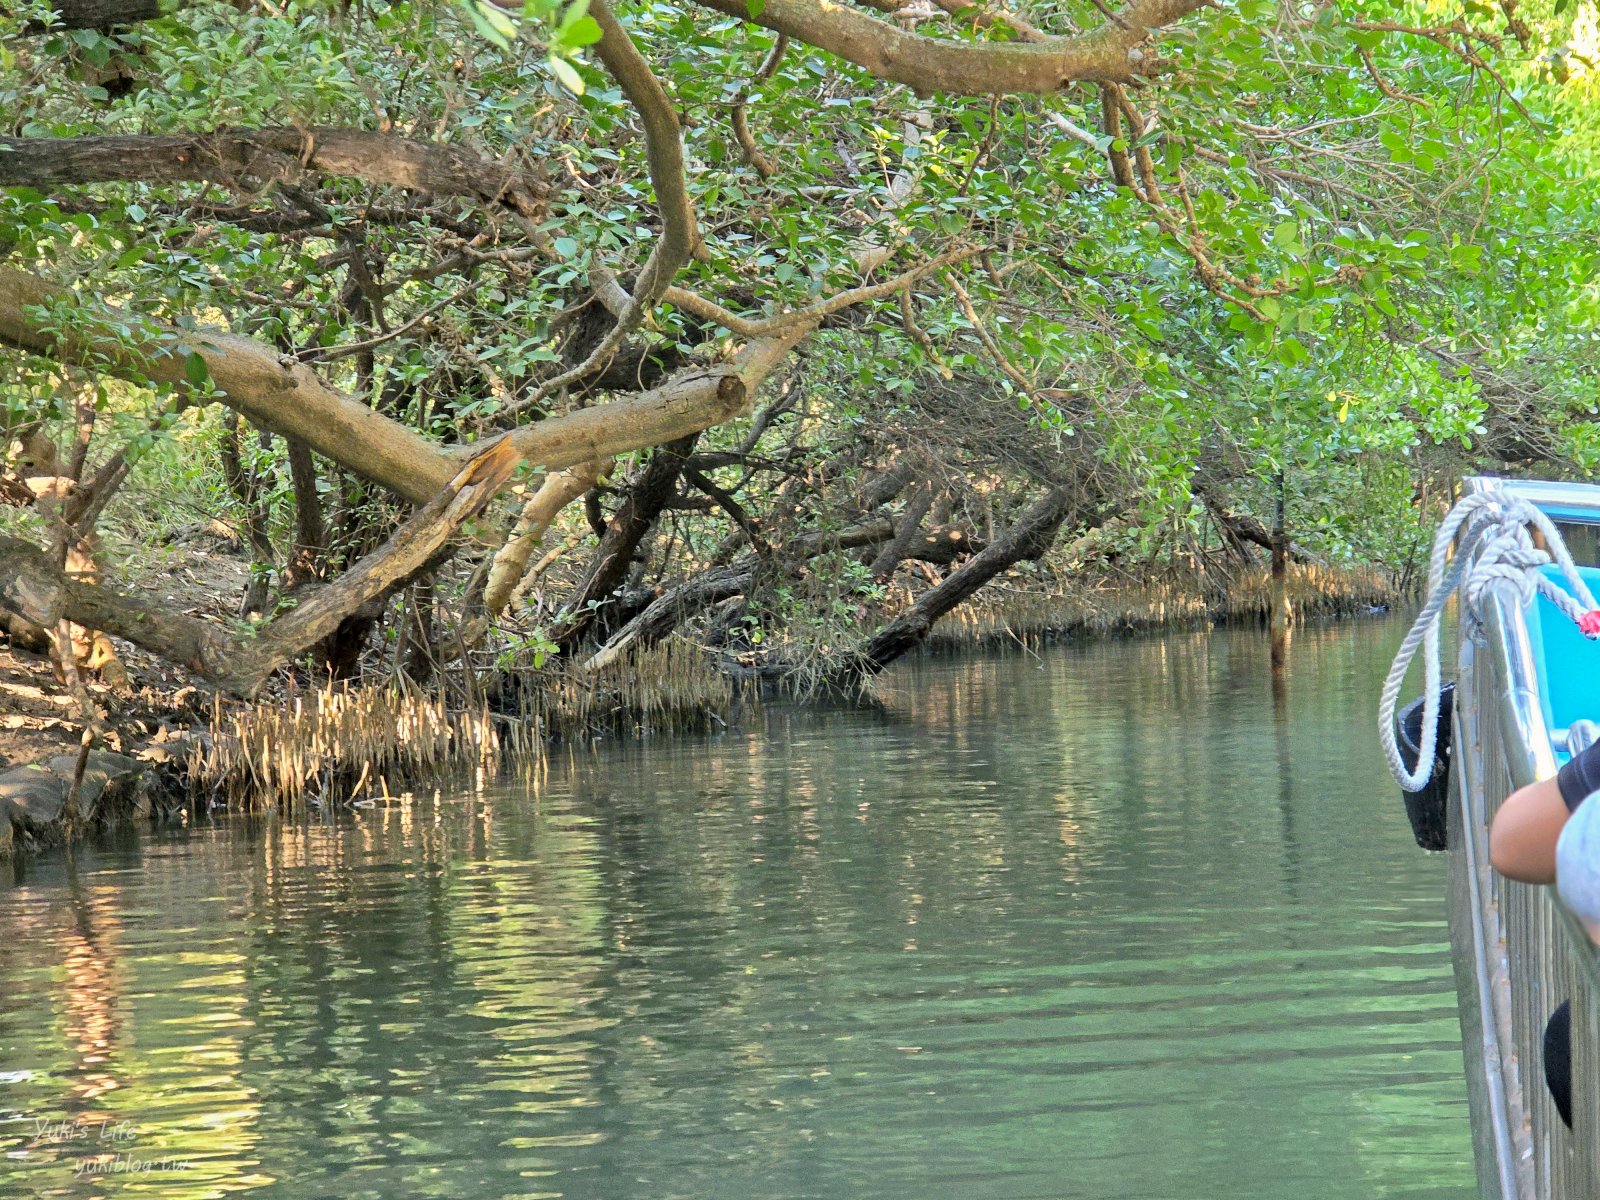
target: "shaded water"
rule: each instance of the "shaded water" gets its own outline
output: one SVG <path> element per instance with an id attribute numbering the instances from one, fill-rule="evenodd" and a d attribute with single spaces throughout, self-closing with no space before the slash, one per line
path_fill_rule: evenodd
<path id="1" fill-rule="evenodd" d="M 923 660 L 891 676 L 886 712 L 770 710 L 739 733 L 564 752 L 538 781 L 303 825 L 241 823 L 134 839 L 25 864 L 0 904 L 0 1194 L 49 1196 L 518 1197 L 1083 1197 L 1098 1200 L 1347 1200 L 1472 1194 L 1461 1058 L 1442 914 L 1443 864 L 1414 849 L 1370 732 L 1372 705 L 1399 626 L 1379 622 L 1297 631 L 1285 706 L 1274 713 L 1263 639 L 1252 633 L 1186 635 L 973 661 Z"/>

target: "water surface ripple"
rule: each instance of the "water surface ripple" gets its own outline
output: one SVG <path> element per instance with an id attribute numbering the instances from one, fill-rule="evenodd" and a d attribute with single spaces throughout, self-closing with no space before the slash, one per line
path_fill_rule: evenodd
<path id="1" fill-rule="evenodd" d="M 1297 632 L 1287 690 L 1275 703 L 1258 634 L 1185 635 L 974 660 L 925 659 L 890 676 L 881 710 L 770 708 L 731 734 L 562 750 L 541 773 L 490 789 L 303 823 L 245 822 L 116 840 L 20 865 L 0 901 L 0 1196 L 603 1198 L 1083 1197 L 1087 1200 L 1349 1200 L 1471 1196 L 1470 1147 L 1442 906 L 1443 864 L 1415 850 L 1373 742 L 1371 708 L 1398 626 L 1375 622 Z"/>

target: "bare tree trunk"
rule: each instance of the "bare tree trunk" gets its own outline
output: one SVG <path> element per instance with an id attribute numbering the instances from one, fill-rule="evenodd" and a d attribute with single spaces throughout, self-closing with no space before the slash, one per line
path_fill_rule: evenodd
<path id="1" fill-rule="evenodd" d="M 905 511 L 897 524 L 894 535 L 882 548 L 873 560 L 869 568 L 873 578 L 881 582 L 886 581 L 906 556 L 934 500 L 935 493 L 931 483 L 924 482 L 917 487 L 908 500 Z"/>
<path id="2" fill-rule="evenodd" d="M 310 447 L 299 438 L 287 438 L 286 442 L 296 505 L 296 537 L 284 572 L 284 590 L 288 591 L 321 576 L 326 542 L 326 531 L 315 463 Z"/>
<path id="3" fill-rule="evenodd" d="M 241 417 L 230 410 L 225 417 L 219 452 L 225 482 L 241 512 L 241 527 L 253 560 L 250 578 L 241 601 L 240 614 L 247 617 L 265 612 L 270 594 L 270 570 L 274 564 L 275 552 L 268 534 L 268 516 L 260 498 L 259 480 L 253 470 L 247 471 L 243 464 L 241 441 Z M 262 434 L 264 444 L 270 435 Z"/>
<path id="4" fill-rule="evenodd" d="M 1289 558 L 1289 542 L 1285 529 L 1286 486 L 1284 473 L 1280 471 L 1277 476 L 1277 494 L 1274 525 L 1271 538 L 1271 605 L 1270 624 L 1271 646 L 1271 669 L 1275 676 L 1285 670 L 1293 613 L 1287 587 L 1287 570 Z"/>
<path id="5" fill-rule="evenodd" d="M 1246 548 L 1247 544 L 1252 544 L 1270 552 L 1274 546 L 1274 533 L 1252 516 L 1235 512 L 1216 495 L 1209 486 L 1201 485 L 1195 488 L 1194 494 L 1201 500 L 1225 538 L 1246 563 L 1254 561 Z M 1317 556 L 1290 541 L 1285 545 L 1285 552 L 1292 561 L 1320 563 Z"/>
<path id="6" fill-rule="evenodd" d="M 1083 504 L 1082 492 L 1060 488 L 1051 490 L 1033 504 L 1013 526 L 922 596 L 907 610 L 877 633 L 863 650 L 835 674 L 836 683 L 848 684 L 883 671 L 888 665 L 923 642 L 937 620 L 971 596 L 994 577 L 1022 560 L 1040 557 L 1051 546 L 1063 522 Z"/>
<path id="7" fill-rule="evenodd" d="M 625 580 L 637 550 L 676 492 L 677 484 L 699 435 L 693 434 L 658 447 L 607 527 L 584 581 L 567 604 L 565 620 L 553 638 L 568 654 L 598 625 L 604 631 L 610 622 L 602 610 Z"/>

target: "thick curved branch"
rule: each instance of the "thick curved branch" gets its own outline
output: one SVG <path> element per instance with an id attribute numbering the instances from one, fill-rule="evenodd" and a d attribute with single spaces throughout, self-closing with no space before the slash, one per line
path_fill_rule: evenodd
<path id="1" fill-rule="evenodd" d="M 908 287 L 930 272 L 965 261 L 982 253 L 982 247 L 962 247 L 941 254 L 886 281 L 846 290 L 802 308 L 758 319 L 744 318 L 706 298 L 682 288 L 669 287 L 663 296 L 666 301 L 702 320 L 717 324 L 742 337 L 761 337 L 770 336 L 797 324 L 813 323 L 856 305 L 885 298 Z"/>
<path id="2" fill-rule="evenodd" d="M 413 501 L 425 502 L 444 488 L 458 466 L 427 439 L 325 383 L 316 373 L 262 343 L 213 329 L 181 331 L 108 306 L 82 304 L 73 294 L 20 270 L 0 266 L 0 343 L 136 381 L 168 385 L 182 390 L 190 387 L 187 358 L 197 355 L 208 367 L 210 383 L 229 405 L 263 429 L 299 438 L 321 454 Z M 35 309 L 55 310 L 66 305 L 87 317 L 59 330 Z"/>
<path id="3" fill-rule="evenodd" d="M 56 18 L 49 27 L 57 29 L 86 29 L 107 30 L 122 25 L 154 19 L 162 15 L 161 0 L 54 0 L 51 7 L 55 9 Z M 27 33 L 45 33 L 45 25 L 35 23 L 24 27 Z M 0 14 L 12 11 L 10 4 L 0 3 Z"/>
<path id="4" fill-rule="evenodd" d="M 42 190 L 106 182 L 174 183 L 196 181 L 248 187 L 309 176 L 346 176 L 379 185 L 406 188 L 435 195 L 467 197 L 491 209 L 501 208 L 530 219 L 541 214 L 547 189 L 542 182 L 456 146 L 418 141 L 390 134 L 331 127 L 232 129 L 171 136 L 119 135 L 66 138 L 0 137 L 0 187 L 26 186 Z"/>
<path id="5" fill-rule="evenodd" d="M 551 379 L 509 409 L 509 414 L 528 410 L 556 392 L 606 366 L 628 336 L 657 304 L 675 276 L 700 246 L 700 236 L 686 181 L 681 126 L 675 107 L 650 66 L 604 0 L 591 0 L 589 12 L 603 32 L 594 50 L 640 115 L 644 131 L 647 166 L 664 227 L 634 284 L 633 294 L 615 317 L 615 324 L 583 362 Z M 608 281 L 609 272 L 601 271 L 600 286 Z"/>
<path id="6" fill-rule="evenodd" d="M 592 461 L 564 471 L 550 473 L 524 506 L 508 540 L 495 555 L 487 579 L 483 601 L 487 621 L 497 619 L 508 607 L 517 587 L 526 575 L 534 551 L 561 510 L 591 489 L 609 466 L 609 461 Z M 464 639 L 471 645 L 477 639 L 466 635 Z"/>
<path id="7" fill-rule="evenodd" d="M 88 306 L 89 318 L 64 331 L 54 327 L 47 313 L 61 304 L 81 305 L 74 295 L 23 271 L 0 266 L 0 343 L 138 382 L 188 388 L 187 356 L 196 355 L 207 365 L 210 384 L 225 402 L 259 427 L 304 441 L 311 449 L 403 497 L 422 504 L 439 493 L 478 445 L 443 448 L 323 381 L 314 371 L 258 341 L 203 327 L 183 331 L 103 305 Z M 726 365 L 692 368 L 645 392 L 519 428 L 506 436 L 524 459 L 552 471 L 681 438 L 741 414 L 758 386 L 790 350 L 816 327 L 802 322 L 774 336 L 751 341 Z"/>
<path id="8" fill-rule="evenodd" d="M 1156 64 L 1141 48 L 1151 34 L 1203 6 L 1206 0 L 1133 0 L 1097 29 L 1078 36 L 1050 37 L 1035 41 L 996 43 L 962 42 L 913 33 L 861 10 L 827 0 L 768 0 L 763 4 L 747 4 L 745 0 L 698 0 L 702 5 L 738 19 L 753 22 L 851 61 L 880 78 L 906 84 L 923 91 L 967 95 L 1056 92 L 1075 82 L 1133 82 L 1152 73 Z"/>
<path id="9" fill-rule="evenodd" d="M 623 502 L 606 527 L 586 575 L 568 601 L 560 623 L 552 633 L 552 639 L 569 653 L 597 623 L 608 618 L 600 609 L 611 603 L 629 570 L 637 550 L 673 501 L 679 480 L 696 441 L 695 435 L 657 447 L 638 476 L 625 491 Z"/>
<path id="10" fill-rule="evenodd" d="M 869 571 L 875 580 L 882 582 L 890 578 L 901 561 L 906 558 L 935 499 L 935 490 L 931 481 L 923 480 L 913 492 L 901 517 L 895 524 L 894 534 L 869 564 Z"/>
<path id="11" fill-rule="evenodd" d="M 645 59 L 604 0 L 591 0 L 589 12 L 603 31 L 594 51 L 638 112 L 643 123 L 648 171 L 664 226 L 653 252 L 638 276 L 634 290 L 635 303 L 646 309 L 654 306 L 665 287 L 697 249 L 699 237 L 693 205 L 687 189 L 681 127 L 675 106 Z"/>

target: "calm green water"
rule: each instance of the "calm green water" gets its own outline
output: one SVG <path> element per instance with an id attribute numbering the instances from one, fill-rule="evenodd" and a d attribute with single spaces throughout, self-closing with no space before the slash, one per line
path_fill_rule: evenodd
<path id="1" fill-rule="evenodd" d="M 540 1198 L 1084 1197 L 1090 1200 L 1344 1200 L 1470 1196 L 1472 1182 L 1461 1060 L 1442 913 L 1443 864 L 1415 850 L 1373 741 L 1370 711 L 1398 625 L 1374 622 L 1297 632 L 1286 699 L 1275 709 L 1258 635 L 1193 635 L 974 661 L 926 660 L 892 676 L 885 712 L 769 710 L 738 733 L 570 751 L 537 780 L 309 825 L 242 824 L 121 841 L 28 864 L 0 895 L 0 1195 Z M 75 1173 L 96 1162 L 145 1170 L 99 1177 Z"/>

